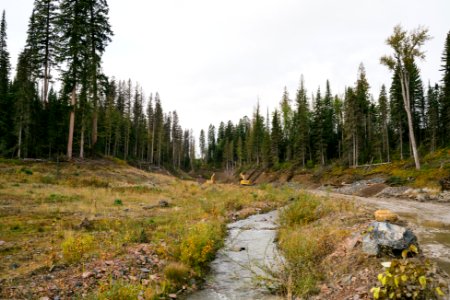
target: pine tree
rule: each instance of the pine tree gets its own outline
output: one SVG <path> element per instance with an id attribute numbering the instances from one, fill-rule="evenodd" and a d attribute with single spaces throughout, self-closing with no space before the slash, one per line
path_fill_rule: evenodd
<path id="1" fill-rule="evenodd" d="M 200 134 L 199 141 L 200 153 L 202 162 L 205 163 L 206 155 L 206 144 L 205 133 L 203 129 L 201 129 Z"/>
<path id="2" fill-rule="evenodd" d="M 390 163 L 389 135 L 388 132 L 388 121 L 389 117 L 388 104 L 386 89 L 385 85 L 382 85 L 378 101 L 380 116 L 382 143 L 382 154 L 386 157 L 386 161 Z"/>
<path id="3" fill-rule="evenodd" d="M 215 160 L 216 143 L 215 132 L 215 127 L 211 124 L 210 123 L 208 130 L 208 144 L 207 157 L 207 161 L 209 164 L 213 164 Z"/>
<path id="4" fill-rule="evenodd" d="M 86 5 L 85 0 L 62 0 L 60 4 L 60 14 L 58 20 L 58 28 L 60 29 L 61 43 L 58 55 L 58 60 L 63 63 L 67 67 L 62 72 L 65 92 L 71 92 L 71 99 L 70 103 L 71 107 L 69 126 L 68 142 L 67 147 L 67 158 L 72 159 L 73 138 L 75 126 L 75 111 L 77 103 L 77 89 L 82 80 L 86 78 L 86 61 L 87 47 L 86 42 L 87 28 L 87 22 Z"/>
<path id="5" fill-rule="evenodd" d="M 371 151 L 371 147 L 369 135 L 369 128 L 370 124 L 369 119 L 369 110 L 370 106 L 369 95 L 369 89 L 370 87 L 366 75 L 364 65 L 361 63 L 358 69 L 358 78 L 356 83 L 355 92 L 356 101 L 355 103 L 356 107 L 355 109 L 357 124 L 356 122 L 357 127 L 358 155 L 358 162 L 361 161 L 365 163 L 369 161 L 372 154 Z"/>
<path id="6" fill-rule="evenodd" d="M 57 25 L 58 11 L 57 0 L 35 0 L 33 12 L 29 22 L 28 33 L 26 44 L 26 48 L 30 50 L 32 64 L 37 77 L 43 80 L 42 101 L 47 102 L 48 97 L 49 85 L 51 78 L 51 68 L 56 65 L 56 58 L 58 47 L 58 34 Z"/>
<path id="7" fill-rule="evenodd" d="M 280 103 L 280 108 L 282 124 L 281 123 L 283 133 L 282 136 L 282 140 L 280 141 L 280 145 L 282 148 L 281 153 L 283 160 L 290 160 L 292 156 L 293 148 L 293 144 L 291 143 L 292 135 L 293 114 L 291 104 L 291 100 L 289 99 L 289 95 L 286 87 L 285 86 L 281 102 Z M 269 122 L 268 118 L 266 122 Z"/>
<path id="8" fill-rule="evenodd" d="M 307 95 L 306 89 L 304 85 L 304 79 L 301 75 L 300 86 L 297 92 L 296 100 L 297 110 L 295 116 L 295 132 L 294 134 L 295 138 L 294 143 L 295 149 L 295 156 L 299 157 L 303 167 L 305 167 L 306 163 L 306 156 L 309 143 L 310 128 L 309 111 Z"/>
<path id="9" fill-rule="evenodd" d="M 249 140 L 249 144 L 250 152 L 247 154 L 251 155 L 250 159 L 259 166 L 262 161 L 262 147 L 264 139 L 265 128 L 264 123 L 264 119 L 260 112 L 260 107 L 258 102 L 253 116 L 251 130 Z"/>
<path id="10" fill-rule="evenodd" d="M 440 101 L 442 106 L 442 122 L 443 126 L 441 135 L 441 139 L 442 143 L 446 146 L 450 144 L 450 139 L 448 138 L 450 134 L 450 31 L 449 31 L 446 38 L 442 60 L 443 65 L 441 71 L 443 72 L 442 83 L 442 96 Z"/>
<path id="11" fill-rule="evenodd" d="M 32 69 L 31 56 L 29 51 L 26 49 L 20 53 L 18 61 L 16 77 L 13 83 L 12 89 L 14 97 L 15 115 L 15 122 L 16 127 L 15 129 L 17 140 L 17 157 L 20 158 L 27 155 L 28 146 L 32 146 L 29 144 L 30 138 L 30 127 L 32 120 L 32 109 L 34 98 L 36 94 L 35 86 L 32 80 Z"/>
<path id="12" fill-rule="evenodd" d="M 437 149 L 438 143 L 438 136 L 439 132 L 440 124 L 444 124 L 446 123 L 441 123 L 440 119 L 440 115 L 439 90 L 439 86 L 436 84 L 433 89 L 430 85 L 428 85 L 427 98 L 428 102 L 427 113 L 428 133 L 430 146 L 430 151 L 433 152 Z"/>
<path id="13" fill-rule="evenodd" d="M 316 161 L 320 163 L 321 165 L 325 165 L 326 157 L 326 140 L 324 140 L 324 120 L 326 112 L 325 113 L 325 108 L 319 87 L 317 91 L 316 96 L 314 100 L 314 105 L 312 127 L 312 139 L 313 147 L 315 154 Z"/>
<path id="14" fill-rule="evenodd" d="M 93 109 L 92 124 L 92 143 L 94 147 L 97 142 L 98 110 L 99 94 L 98 83 L 101 67 L 101 59 L 106 47 L 111 40 L 112 32 L 108 17 L 109 8 L 106 0 L 85 0 L 88 12 L 87 15 L 88 30 L 86 39 L 89 49 L 88 59 L 89 64 L 88 69 L 89 69 L 90 89 L 92 93 L 92 105 Z"/>
<path id="15" fill-rule="evenodd" d="M 334 129 L 335 125 L 334 115 L 333 108 L 333 97 L 331 91 L 329 80 L 326 80 L 326 89 L 325 94 L 323 100 L 322 124 L 323 132 L 323 145 L 325 153 L 325 159 L 331 158 L 336 152 L 336 146 L 335 148 L 336 141 Z"/>
<path id="16" fill-rule="evenodd" d="M 271 135 L 270 138 L 272 147 L 271 148 L 271 159 L 274 164 L 277 165 L 282 159 L 280 156 L 282 155 L 283 131 L 281 123 L 280 116 L 278 110 L 275 110 L 272 117 Z"/>
<path id="17" fill-rule="evenodd" d="M 359 151 L 358 128 L 358 109 L 355 92 L 353 88 L 349 87 L 346 91 L 345 95 L 344 108 L 344 117 L 345 121 L 344 126 L 345 138 L 346 144 L 345 142 L 344 152 L 346 152 L 348 156 L 348 162 L 350 166 L 356 167 L 358 164 Z"/>
<path id="18" fill-rule="evenodd" d="M 430 37 L 428 34 L 428 29 L 422 28 L 420 27 L 413 31 L 409 34 L 398 25 L 394 29 L 394 34 L 387 39 L 386 43 L 392 47 L 394 51 L 394 56 L 385 56 L 381 58 L 381 63 L 387 66 L 390 70 L 394 71 L 398 66 L 404 106 L 407 116 L 411 148 L 412 148 L 416 169 L 420 169 L 420 163 L 414 131 L 413 117 L 411 111 L 410 79 L 409 68 L 414 62 L 415 58 L 424 59 L 425 53 L 420 48 Z"/>
<path id="19" fill-rule="evenodd" d="M 6 154 L 11 151 L 13 136 L 12 134 L 13 130 L 12 125 L 13 123 L 12 119 L 13 113 L 12 111 L 13 107 L 9 93 L 10 85 L 10 81 L 9 77 L 10 73 L 10 57 L 7 48 L 7 32 L 6 34 L 7 26 L 5 10 L 3 12 L 0 27 L 0 154 Z"/>

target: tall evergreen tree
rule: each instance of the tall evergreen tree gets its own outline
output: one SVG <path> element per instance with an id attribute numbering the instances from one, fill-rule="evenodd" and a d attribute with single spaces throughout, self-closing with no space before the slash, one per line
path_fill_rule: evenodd
<path id="1" fill-rule="evenodd" d="M 56 65 L 56 57 L 58 49 L 58 31 L 57 27 L 58 9 L 57 0 L 35 0 L 33 12 L 30 18 L 28 30 L 28 35 L 26 43 L 26 48 L 30 50 L 31 60 L 35 73 L 38 78 L 43 79 L 42 96 L 42 101 L 47 102 L 52 67 Z"/>
<path id="2" fill-rule="evenodd" d="M 450 140 L 448 137 L 450 134 L 450 31 L 449 31 L 446 38 L 444 48 L 442 59 L 442 67 L 441 71 L 443 72 L 442 83 L 442 95 L 441 99 L 442 111 L 442 123 L 443 125 L 441 137 L 442 143 L 446 146 L 450 144 Z"/>
<path id="3" fill-rule="evenodd" d="M 58 28 L 60 29 L 61 43 L 58 55 L 58 60 L 65 64 L 66 68 L 62 72 L 64 86 L 65 92 L 71 94 L 71 100 L 70 102 L 71 108 L 69 124 L 69 129 L 67 149 L 67 155 L 68 159 L 72 159 L 73 142 L 73 138 L 75 126 L 75 113 L 77 102 L 77 89 L 83 78 L 86 78 L 86 74 L 87 42 L 86 38 L 88 25 L 87 22 L 86 5 L 85 0 L 61 0 L 60 5 L 60 14 L 58 20 Z"/>
<path id="4" fill-rule="evenodd" d="M 98 85 L 99 83 L 102 56 L 109 42 L 111 42 L 111 37 L 113 34 L 109 21 L 108 15 L 109 11 L 108 5 L 106 0 L 85 0 L 87 3 L 87 22 L 88 30 L 86 39 L 89 49 L 88 59 L 89 64 L 88 68 L 89 74 L 90 89 L 92 94 L 92 105 L 93 109 L 92 124 L 92 143 L 94 147 L 97 141 L 98 113 L 99 91 Z"/>
<path id="5" fill-rule="evenodd" d="M 13 136 L 12 134 L 13 130 L 12 126 L 13 122 L 12 118 L 13 114 L 13 107 L 9 93 L 10 87 L 10 81 L 9 77 L 10 73 L 10 56 L 7 47 L 7 29 L 6 14 L 3 10 L 0 26 L 0 154 L 10 154 L 13 143 Z"/>
<path id="6" fill-rule="evenodd" d="M 301 75 L 300 86 L 297 92 L 296 99 L 297 110 L 295 116 L 295 129 L 294 136 L 295 156 L 298 157 L 301 162 L 304 168 L 306 164 L 306 160 L 307 150 L 309 145 L 310 125 L 309 114 L 309 110 L 306 87 L 305 89 L 303 76 Z"/>
<path id="7" fill-rule="evenodd" d="M 33 102 L 36 95 L 35 85 L 32 79 L 32 67 L 30 51 L 29 52 L 26 48 L 19 56 L 17 67 L 17 73 L 12 88 L 14 96 L 15 116 L 15 122 L 16 127 L 15 129 L 17 140 L 17 157 L 21 158 L 28 155 L 27 151 L 30 144 L 30 127 L 33 117 L 38 117 L 32 115 Z"/>
<path id="8" fill-rule="evenodd" d="M 438 136 L 439 132 L 440 124 L 446 124 L 441 122 L 440 114 L 439 91 L 439 87 L 437 84 L 432 88 L 429 83 L 427 94 L 428 105 L 427 110 L 427 116 L 428 130 L 427 134 L 429 138 L 430 150 L 432 153 L 437 149 L 438 143 Z"/>
<path id="9" fill-rule="evenodd" d="M 382 85 L 380 92 L 379 99 L 378 97 L 378 102 L 380 114 L 381 129 L 382 143 L 382 154 L 386 157 L 386 161 L 389 162 L 390 160 L 389 138 L 388 129 L 388 122 L 389 116 L 388 105 L 388 101 L 386 89 L 385 85 Z"/>
<path id="10" fill-rule="evenodd" d="M 200 134 L 199 140 L 200 154 L 202 162 L 204 163 L 206 158 L 206 142 L 205 133 L 203 129 L 201 129 Z"/>

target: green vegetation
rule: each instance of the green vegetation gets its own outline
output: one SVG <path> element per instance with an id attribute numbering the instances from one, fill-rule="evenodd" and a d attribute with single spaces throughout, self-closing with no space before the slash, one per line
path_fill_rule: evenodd
<path id="1" fill-rule="evenodd" d="M 447 287 L 440 286 L 438 281 L 433 278 L 433 274 L 430 262 L 419 259 L 404 259 L 390 261 L 384 272 L 378 275 L 379 286 L 371 288 L 374 299 L 442 299 L 445 295 L 441 289 Z"/>
<path id="2" fill-rule="evenodd" d="M 89 258 L 89 256 L 94 248 L 94 237 L 90 234 L 86 233 L 78 234 L 74 235 L 73 233 L 69 233 L 61 245 L 63 258 L 70 263 L 76 263 L 81 262 Z"/>
<path id="3" fill-rule="evenodd" d="M 345 229 L 336 220 L 336 216 L 352 215 L 357 211 L 356 207 L 351 202 L 338 199 L 331 200 L 327 198 L 321 198 L 307 194 L 301 194 L 294 202 L 285 208 L 281 214 L 280 219 L 282 226 L 279 232 L 279 245 L 286 260 L 282 271 L 279 275 L 284 293 L 306 298 L 309 296 L 318 292 L 318 282 L 324 279 L 324 271 L 326 268 L 321 264 L 325 257 L 334 251 L 336 244 L 347 236 L 350 233 Z"/>

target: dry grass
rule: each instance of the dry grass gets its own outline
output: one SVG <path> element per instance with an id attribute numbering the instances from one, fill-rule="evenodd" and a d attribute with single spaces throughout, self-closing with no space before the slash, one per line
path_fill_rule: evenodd
<path id="1" fill-rule="evenodd" d="M 324 279 L 325 269 L 322 261 L 333 252 L 337 244 L 350 234 L 342 220 L 346 219 L 350 222 L 355 222 L 355 216 L 359 211 L 352 201 L 337 199 L 331 199 L 307 194 L 303 194 L 287 207 L 280 216 L 282 226 L 279 232 L 279 245 L 285 258 L 285 262 L 282 270 L 278 275 L 282 284 L 283 293 L 298 296 L 302 298 L 307 298 L 312 295 L 318 293 L 318 282 Z"/>

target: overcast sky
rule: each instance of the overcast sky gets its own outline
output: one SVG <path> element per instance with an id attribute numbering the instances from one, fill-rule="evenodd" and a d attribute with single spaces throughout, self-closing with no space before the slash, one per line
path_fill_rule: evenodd
<path id="1" fill-rule="evenodd" d="M 433 38 L 425 46 L 427 57 L 425 62 L 419 63 L 424 84 L 438 82 L 441 78 L 440 67 L 445 38 L 450 29 L 450 0 L 344 0 L 340 1 L 310 0 L 138 0 L 109 0 L 111 24 L 115 35 L 104 56 L 104 70 L 107 75 L 122 79 L 130 78 L 142 85 L 147 96 L 152 92 L 159 91 L 165 111 L 177 110 L 183 128 L 193 128 L 197 137 L 200 129 L 230 119 L 235 122 L 244 115 L 251 116 L 258 97 L 264 113 L 268 106 L 271 111 L 279 102 L 285 85 L 293 100 L 302 73 L 310 95 L 315 92 L 320 85 L 323 89 L 326 79 L 330 79 L 332 94 L 342 94 L 345 87 L 355 83 L 359 64 L 364 63 L 372 94 L 377 98 L 382 83 L 390 85 L 391 75 L 379 62 L 379 57 L 392 51 L 384 43 L 395 25 L 401 23 L 407 30 L 422 25 L 428 27 Z M 27 23 L 33 7 L 33 0 L 0 0 L 0 9 L 5 9 L 8 23 L 8 45 L 14 67 L 18 52 L 23 48 L 26 38 Z"/>

